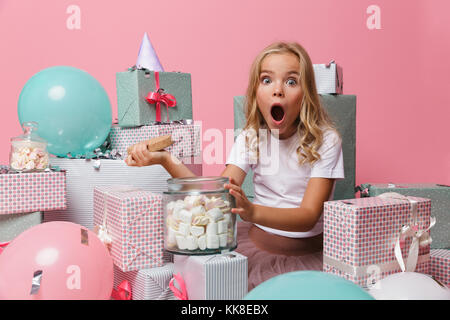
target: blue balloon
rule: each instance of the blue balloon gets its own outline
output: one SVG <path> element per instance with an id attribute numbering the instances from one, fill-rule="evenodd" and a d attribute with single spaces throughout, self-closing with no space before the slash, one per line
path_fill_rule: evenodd
<path id="1" fill-rule="evenodd" d="M 338 276 L 332 274 L 316 271 L 296 271 L 276 276 L 262 283 L 249 292 L 244 299 L 247 300 L 375 300 L 372 296 L 363 289 L 352 282 Z"/>
<path id="2" fill-rule="evenodd" d="M 56 156 L 66 157 L 69 152 L 73 156 L 85 154 L 94 150 L 105 141 L 110 131 L 112 119 L 111 105 L 107 93 L 98 81 L 85 71 L 73 67 L 63 66 L 57 66 L 42 70 L 30 78 L 22 89 L 18 103 L 18 114 L 20 123 L 34 121 L 39 124 L 38 135 L 48 141 L 48 151 Z"/>

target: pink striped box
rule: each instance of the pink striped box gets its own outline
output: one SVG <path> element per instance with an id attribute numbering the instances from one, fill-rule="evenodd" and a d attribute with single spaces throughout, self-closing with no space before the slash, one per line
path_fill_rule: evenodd
<path id="1" fill-rule="evenodd" d="M 201 126 L 196 124 L 168 124 L 166 125 L 146 125 L 138 127 L 120 127 L 117 125 L 113 125 L 110 132 L 111 148 L 115 149 L 125 157 L 127 156 L 127 148 L 130 146 L 145 140 L 164 135 L 172 135 L 172 140 L 176 143 L 165 149 L 177 158 L 183 158 L 200 155 L 201 149 Z"/>
<path id="2" fill-rule="evenodd" d="M 430 255 L 430 275 L 435 278 L 443 284 L 450 288 L 450 249 L 432 249 Z"/>
<path id="3" fill-rule="evenodd" d="M 343 277 L 363 287 L 369 287 L 379 280 L 391 274 L 402 271 L 396 259 L 394 249 L 403 226 L 416 226 L 419 231 L 427 229 L 430 225 L 431 200 L 423 198 L 409 197 L 402 199 L 387 199 L 380 197 L 369 197 L 356 199 L 329 201 L 324 203 L 324 231 L 323 235 L 324 241 L 323 259 L 324 263 L 323 270 Z M 415 271 L 428 274 L 430 257 L 430 244 L 423 242 L 419 249 L 419 254 Z M 413 237 L 407 237 L 400 242 L 403 258 L 406 262 Z"/>
<path id="4" fill-rule="evenodd" d="M 10 173 L 0 174 L 0 214 L 4 214 L 23 213 L 41 211 L 63 210 L 66 209 L 66 171 L 46 171 L 44 172 L 16 173 Z"/>
<path id="5" fill-rule="evenodd" d="M 113 259 L 114 264 L 124 272 L 159 267 L 163 266 L 163 217 L 162 194 L 142 190 L 138 188 L 126 186 L 99 186 L 94 188 L 94 225 L 101 227 L 110 238 L 111 242 L 110 252 Z"/>

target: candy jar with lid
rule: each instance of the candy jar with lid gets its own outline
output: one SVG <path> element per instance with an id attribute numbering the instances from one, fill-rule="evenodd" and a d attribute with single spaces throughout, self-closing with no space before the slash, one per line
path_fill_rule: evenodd
<path id="1" fill-rule="evenodd" d="M 200 255 L 215 254 L 233 250 L 237 247 L 236 226 L 236 215 L 231 213 L 231 209 L 235 207 L 235 202 L 228 190 L 223 187 L 225 183 L 229 183 L 229 177 L 213 177 L 195 177 L 168 179 L 168 191 L 164 193 L 165 237 L 165 249 L 173 254 L 190 255 Z"/>
<path id="2" fill-rule="evenodd" d="M 40 137 L 36 132 L 38 129 L 38 124 L 35 122 L 24 122 L 22 126 L 24 134 L 17 137 L 11 138 L 10 165 L 11 169 L 19 172 L 42 171 L 49 167 L 49 155 L 47 151 L 47 141 Z"/>

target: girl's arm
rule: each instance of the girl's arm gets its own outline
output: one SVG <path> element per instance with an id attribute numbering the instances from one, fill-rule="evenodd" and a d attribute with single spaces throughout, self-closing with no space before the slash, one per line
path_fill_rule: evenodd
<path id="1" fill-rule="evenodd" d="M 236 209 L 232 209 L 232 212 L 240 215 L 243 220 L 248 221 L 272 228 L 288 231 L 301 232 L 305 232 L 311 230 L 317 222 L 323 210 L 323 203 L 328 200 L 333 187 L 334 179 L 322 178 L 311 178 L 308 183 L 301 205 L 297 208 L 276 208 L 253 204 L 246 198 L 244 193 L 240 187 L 229 184 L 226 187 L 236 199 Z"/>

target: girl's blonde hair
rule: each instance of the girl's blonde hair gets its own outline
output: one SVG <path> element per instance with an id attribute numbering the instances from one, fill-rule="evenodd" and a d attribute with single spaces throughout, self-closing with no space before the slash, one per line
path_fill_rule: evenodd
<path id="1" fill-rule="evenodd" d="M 257 147 L 256 153 L 259 157 L 259 128 L 267 128 L 264 118 L 258 108 L 256 100 L 256 92 L 260 83 L 260 79 L 261 65 L 264 58 L 271 54 L 291 53 L 298 57 L 300 65 L 300 83 L 303 93 L 303 99 L 301 103 L 301 109 L 296 123 L 298 123 L 297 133 L 299 137 L 300 144 L 296 151 L 301 165 L 307 163 L 313 164 L 320 159 L 320 155 L 318 151 L 323 142 L 323 134 L 325 129 L 331 129 L 337 132 L 333 123 L 324 109 L 320 102 L 315 83 L 314 71 L 310 57 L 304 48 L 297 43 L 276 42 L 263 49 L 261 53 L 255 58 L 250 70 L 249 83 L 246 94 L 246 104 L 245 109 L 247 122 L 243 130 L 250 130 L 256 133 L 257 143 L 252 143 L 252 145 Z M 250 144 L 248 136 L 246 145 Z"/>

